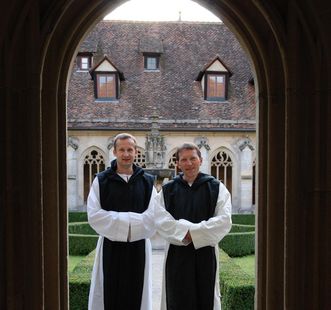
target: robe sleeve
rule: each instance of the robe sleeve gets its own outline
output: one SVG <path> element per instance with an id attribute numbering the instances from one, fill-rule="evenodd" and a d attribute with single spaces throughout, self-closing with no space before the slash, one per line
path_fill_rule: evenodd
<path id="1" fill-rule="evenodd" d="M 107 211 L 101 208 L 100 201 L 99 184 L 98 179 L 99 178 L 95 177 L 90 190 L 87 201 L 87 205 L 88 221 L 90 225 L 98 234 L 107 238 L 110 240 L 115 241 L 127 242 L 128 238 L 130 222 L 130 218 L 128 212 Z"/>
<path id="2" fill-rule="evenodd" d="M 153 186 L 153 189 L 148 207 L 143 213 L 129 212 L 128 213 L 130 221 L 130 227 L 129 240 L 131 242 L 151 237 L 155 233 L 154 216 L 154 205 L 155 197 L 157 194 L 156 190 Z"/>
<path id="3" fill-rule="evenodd" d="M 172 244 L 177 245 L 184 246 L 188 244 L 185 242 L 184 238 L 190 227 L 190 222 L 179 220 L 175 220 L 171 214 L 167 210 L 166 212 L 163 194 L 162 189 L 157 195 L 155 199 L 155 222 L 156 228 L 160 235 L 168 242 Z"/>
<path id="4" fill-rule="evenodd" d="M 219 242 L 230 230 L 232 225 L 231 214 L 232 205 L 231 204 L 231 198 L 230 194 L 224 185 L 220 183 L 219 193 L 215 210 L 215 216 L 206 221 L 201 222 L 196 224 L 191 223 L 190 229 L 190 233 L 195 250 L 205 246 L 216 246 Z"/>

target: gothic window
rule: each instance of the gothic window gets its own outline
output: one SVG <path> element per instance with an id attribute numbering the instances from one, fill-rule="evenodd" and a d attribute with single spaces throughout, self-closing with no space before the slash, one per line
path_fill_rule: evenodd
<path id="1" fill-rule="evenodd" d="M 93 180 L 96 174 L 104 170 L 105 170 L 105 160 L 103 156 L 99 154 L 97 150 L 93 150 L 85 156 L 84 163 L 84 202 L 86 202 L 90 189 Z"/>
<path id="2" fill-rule="evenodd" d="M 221 150 L 212 158 L 211 163 L 211 175 L 218 179 L 222 181 L 229 191 L 231 194 L 232 192 L 232 171 L 233 163 L 231 158 L 228 153 L 224 152 L 226 151 Z"/>
<path id="3" fill-rule="evenodd" d="M 176 153 L 174 153 L 170 158 L 168 164 L 168 168 L 170 169 L 174 169 L 175 171 L 175 175 L 178 175 L 181 171 L 182 170 L 178 167 L 176 157 Z"/>
<path id="4" fill-rule="evenodd" d="M 142 168 L 146 168 L 146 161 L 144 151 L 143 149 L 139 149 L 139 147 L 137 150 L 137 154 L 134 161 L 134 164 Z"/>

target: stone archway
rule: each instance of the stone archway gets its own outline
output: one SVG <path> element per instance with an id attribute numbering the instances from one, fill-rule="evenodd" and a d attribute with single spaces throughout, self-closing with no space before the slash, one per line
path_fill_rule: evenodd
<path id="1" fill-rule="evenodd" d="M 325 237 L 331 225 L 330 204 L 330 142 L 331 122 L 328 106 L 330 99 L 331 44 L 328 33 L 330 25 L 330 4 L 308 0 L 304 2 L 272 0 L 262 1 L 200 0 L 196 1 L 222 18 L 238 38 L 252 59 L 258 84 L 258 199 L 257 286 L 256 309 L 323 309 L 330 305 L 328 295 L 331 254 L 330 239 Z M 0 35 L 2 47 L 0 61 L 5 73 L 1 77 L 4 93 L 0 114 L 1 136 L 5 151 L 1 154 L 5 168 L 0 172 L 6 186 L 1 186 L 5 208 L 0 210 L 1 246 L 1 276 L 5 288 L 1 293 L 1 305 L 8 309 L 27 308 L 36 309 L 67 309 L 67 275 L 66 142 L 66 85 L 71 62 L 77 46 L 89 29 L 108 11 L 125 1 L 75 0 L 27 2 L 12 0 L 4 10 Z M 13 139 L 17 130 L 27 133 L 28 137 Z M 310 171 L 303 169 L 308 161 L 312 162 Z M 22 175 L 30 175 L 29 187 Z M 19 163 L 28 160 L 29 164 L 23 168 Z M 32 117 L 26 117 L 28 111 Z M 21 261 L 30 263 L 21 265 Z"/>
<path id="2" fill-rule="evenodd" d="M 250 56 L 255 68 L 256 80 L 258 85 L 259 115 L 259 144 L 268 146 L 268 148 L 260 148 L 259 157 L 264 163 L 259 170 L 259 179 L 266 180 L 259 188 L 259 205 L 268 205 L 268 208 L 258 209 L 258 220 L 259 232 L 257 252 L 258 256 L 257 290 L 263 296 L 267 286 L 266 270 L 268 262 L 266 258 L 274 256 L 284 245 L 280 236 L 282 229 L 277 230 L 277 242 L 268 248 L 268 243 L 266 238 L 269 227 L 265 227 L 265 218 L 280 208 L 284 201 L 284 193 L 283 182 L 275 184 L 272 190 L 275 196 L 280 197 L 277 201 L 269 200 L 264 194 L 268 189 L 264 186 L 275 179 L 284 180 L 284 170 L 276 169 L 271 163 L 277 160 L 280 165 L 284 165 L 284 156 L 279 156 L 284 147 L 285 89 L 284 78 L 285 80 L 284 66 L 280 52 L 282 48 L 280 37 L 270 23 L 263 14 L 264 10 L 252 3 L 241 3 L 237 5 L 232 2 L 221 1 L 213 5 L 204 1 L 197 1 L 220 16 L 236 35 Z M 49 126 L 44 133 L 45 137 L 44 141 L 53 141 L 55 149 L 48 149 L 46 158 L 48 159 L 47 167 L 54 167 L 61 172 L 60 166 L 65 161 L 65 157 L 55 158 L 56 148 L 61 149 L 62 141 L 56 139 L 56 125 L 60 133 L 65 127 L 64 119 L 65 98 L 64 93 L 66 86 L 68 73 L 73 55 L 78 44 L 85 34 L 102 16 L 110 7 L 120 3 L 120 1 L 113 1 L 107 4 L 100 1 L 96 7 L 88 3 L 83 4 L 73 1 L 71 5 L 64 13 L 57 26 L 53 31 L 45 56 L 45 62 L 43 75 L 45 94 L 45 102 L 47 97 L 49 111 L 43 117 L 49 119 L 51 114 L 55 116 L 58 111 L 58 118 L 53 118 L 55 127 Z M 272 280 L 275 284 L 284 282 L 283 273 L 277 272 L 284 269 L 284 261 L 281 257 L 273 263 L 274 272 L 268 271 L 268 281 Z M 274 294 L 280 299 L 284 292 L 281 285 L 273 287 Z M 284 218 L 278 215 L 274 217 L 276 226 L 282 227 Z M 50 208 L 55 206 L 55 197 L 50 197 Z M 54 88 L 55 83 L 57 91 L 50 99 L 49 94 Z M 272 230 L 268 234 L 270 241 L 276 233 Z M 65 207 L 61 207 L 60 215 L 65 212 Z M 65 240 L 59 238 L 60 243 L 64 246 Z M 61 196 L 66 192 L 59 189 Z M 53 160 L 57 161 L 57 165 L 51 164 Z M 54 54 L 54 50 L 58 50 L 60 54 Z M 273 143 L 268 145 L 271 136 Z M 58 203 L 64 200 L 64 196 Z M 81 12 L 86 12 L 86 16 Z M 277 120 L 277 125 L 273 122 Z M 60 51 L 59 46 L 63 47 Z M 53 233 L 57 230 L 56 226 Z"/>

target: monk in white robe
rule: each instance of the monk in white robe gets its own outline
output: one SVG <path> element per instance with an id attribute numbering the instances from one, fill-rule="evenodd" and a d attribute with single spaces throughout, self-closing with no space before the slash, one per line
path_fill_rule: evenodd
<path id="1" fill-rule="evenodd" d="M 111 163 L 111 167 L 97 175 L 94 180 L 89 194 L 87 204 L 88 220 L 91 226 L 100 236 L 97 245 L 91 281 L 88 310 L 117 310 L 121 309 L 140 310 L 152 310 L 151 255 L 151 243 L 149 239 L 155 232 L 154 221 L 154 208 L 153 203 L 156 193 L 153 176 L 147 174 L 140 168 L 133 164 L 134 159 L 137 152 L 135 138 L 128 134 L 121 134 L 115 137 L 114 146 L 114 154 L 117 158 Z"/>
<path id="2" fill-rule="evenodd" d="M 224 185 L 213 177 L 199 171 L 202 161 L 200 150 L 195 144 L 185 143 L 177 150 L 177 163 L 183 173 L 164 185 L 161 192 L 156 196 L 155 213 L 155 223 L 158 231 L 167 241 L 165 258 L 161 310 L 180 310 L 184 309 L 197 310 L 221 310 L 219 280 L 218 242 L 231 230 L 231 199 L 230 194 Z"/>

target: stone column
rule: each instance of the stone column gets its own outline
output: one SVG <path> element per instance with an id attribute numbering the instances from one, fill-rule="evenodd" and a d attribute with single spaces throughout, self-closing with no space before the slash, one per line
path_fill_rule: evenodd
<path id="1" fill-rule="evenodd" d="M 203 159 L 200 171 L 204 173 L 209 173 L 209 159 L 208 161 L 209 156 L 209 152 L 210 148 L 208 139 L 206 138 L 208 137 L 199 137 L 195 139 L 194 142 L 199 148 Z"/>
<path id="2" fill-rule="evenodd" d="M 240 190 L 241 194 L 240 211 L 242 213 L 248 213 L 252 212 L 252 180 L 253 182 L 252 175 L 252 151 L 250 147 L 246 146 L 241 150 L 240 163 L 241 170 L 240 173 Z"/>

